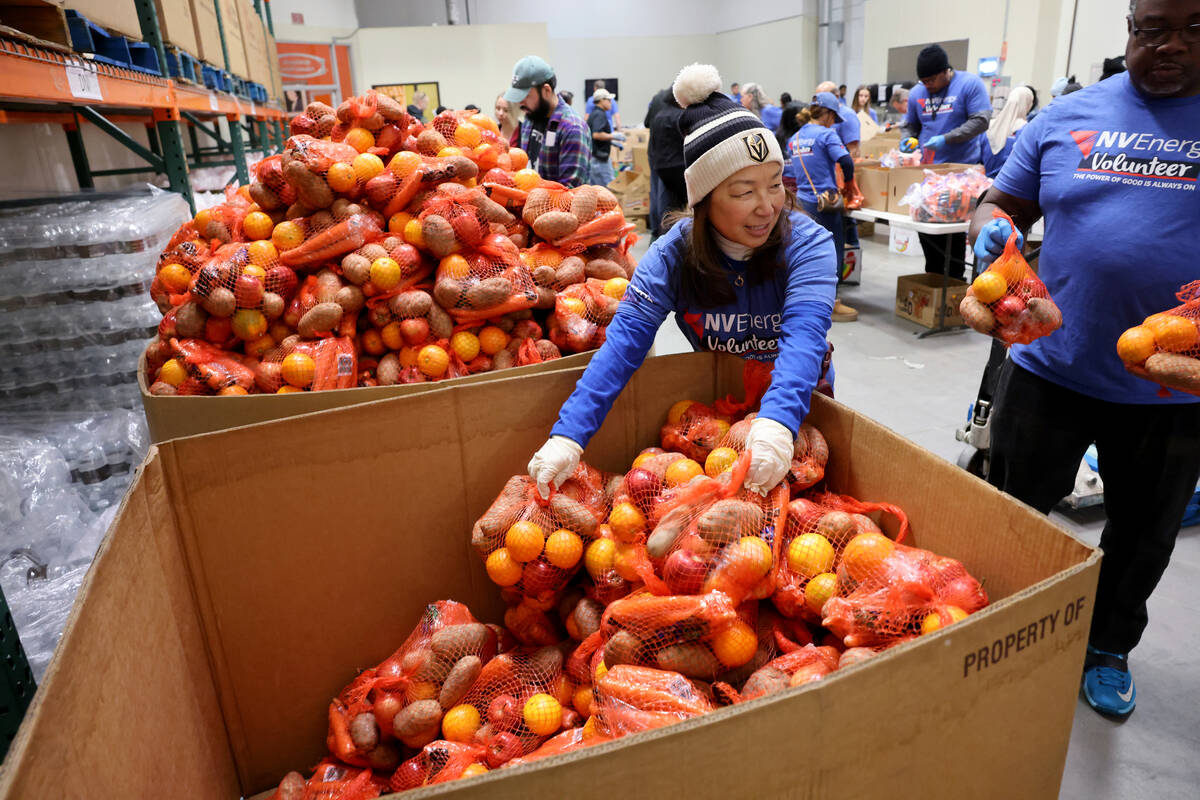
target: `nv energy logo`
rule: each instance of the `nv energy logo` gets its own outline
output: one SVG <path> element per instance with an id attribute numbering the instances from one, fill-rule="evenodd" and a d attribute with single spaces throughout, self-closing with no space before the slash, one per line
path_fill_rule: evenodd
<path id="1" fill-rule="evenodd" d="M 1192 140 L 1168 138 L 1148 133 L 1117 131 L 1071 131 L 1070 135 L 1084 156 L 1076 171 L 1129 177 L 1188 182 L 1195 183 L 1200 175 L 1200 139 Z"/>

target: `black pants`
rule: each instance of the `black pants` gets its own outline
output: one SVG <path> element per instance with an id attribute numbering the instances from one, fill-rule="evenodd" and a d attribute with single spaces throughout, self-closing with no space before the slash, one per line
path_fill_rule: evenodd
<path id="1" fill-rule="evenodd" d="M 1096 444 L 1108 518 L 1099 543 L 1104 552 L 1089 643 L 1102 650 L 1126 654 L 1138 644 L 1148 620 L 1146 603 L 1168 565 L 1186 506 L 1200 479 L 1200 403 L 1177 405 L 1133 405 L 1106 402 L 1069 390 L 1024 370 L 1008 360 L 1001 370 L 992 422 L 989 483 L 1045 513 L 1072 490 L 1080 461 L 1091 442 Z"/>
<path id="2" fill-rule="evenodd" d="M 919 238 L 925 258 L 925 273 L 943 274 L 948 247 L 951 255 L 948 275 L 963 281 L 965 273 L 965 263 L 966 233 L 938 235 L 919 233 Z"/>

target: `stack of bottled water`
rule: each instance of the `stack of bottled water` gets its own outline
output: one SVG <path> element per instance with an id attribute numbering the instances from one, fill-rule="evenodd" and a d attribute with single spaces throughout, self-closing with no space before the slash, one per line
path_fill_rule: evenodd
<path id="1" fill-rule="evenodd" d="M 0 209 L 0 582 L 36 677 L 40 678 L 53 652 L 77 590 L 150 442 L 137 384 L 137 361 L 161 316 L 148 294 L 157 258 L 178 225 L 189 217 L 188 206 L 180 196 L 147 187 L 123 193 L 73 196 Z"/>

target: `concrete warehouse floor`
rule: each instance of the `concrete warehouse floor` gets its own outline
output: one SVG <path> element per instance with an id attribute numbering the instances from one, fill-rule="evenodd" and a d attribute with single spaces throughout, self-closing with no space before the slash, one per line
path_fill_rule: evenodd
<path id="1" fill-rule="evenodd" d="M 1121 798 L 1131 800 L 1195 796 L 1200 778 L 1200 705 L 1194 699 L 1200 690 L 1200 627 L 1195 622 L 1200 601 L 1194 587 L 1200 584 L 1200 525 L 1181 531 L 1171 564 L 1149 604 L 1150 625 L 1130 660 L 1138 693 L 1138 708 L 1125 722 L 1113 722 L 1094 713 L 1080 695 L 1060 796 L 1067 799 Z M 919 326 L 894 316 L 896 277 L 923 271 L 923 258 L 888 253 L 888 227 L 880 226 L 873 238 L 863 240 L 863 284 L 841 287 L 840 298 L 860 312 L 857 322 L 834 324 L 829 337 L 835 346 L 836 390 L 838 399 L 942 457 L 954 462 L 965 447 L 954 438 L 975 398 L 990 346 L 988 339 L 971 331 L 942 334 L 918 341 Z M 1105 521 L 1102 506 L 1080 511 L 1052 512 L 1052 520 L 1091 545 L 1097 544 Z M 691 348 L 670 318 L 658 334 L 654 350 L 659 355 L 687 351 Z M 633 250 L 639 259 L 649 247 L 647 236 Z"/>

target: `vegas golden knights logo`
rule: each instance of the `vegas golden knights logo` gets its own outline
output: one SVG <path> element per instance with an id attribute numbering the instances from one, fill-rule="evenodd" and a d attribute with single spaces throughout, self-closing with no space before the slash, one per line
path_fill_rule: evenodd
<path id="1" fill-rule="evenodd" d="M 767 159 L 768 155 L 768 148 L 765 140 L 762 134 L 756 133 L 752 133 L 743 138 L 746 147 L 750 158 L 756 162 L 761 163 Z"/>

